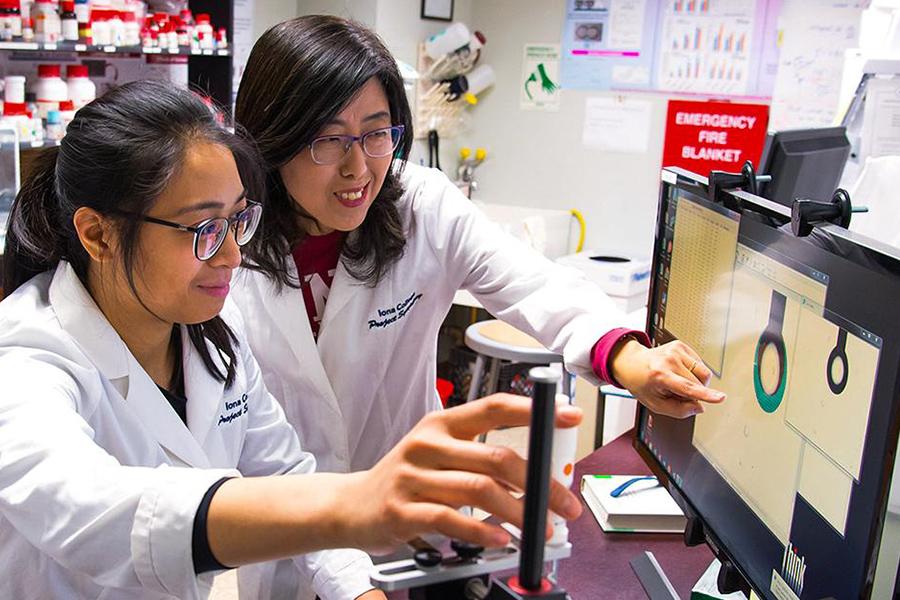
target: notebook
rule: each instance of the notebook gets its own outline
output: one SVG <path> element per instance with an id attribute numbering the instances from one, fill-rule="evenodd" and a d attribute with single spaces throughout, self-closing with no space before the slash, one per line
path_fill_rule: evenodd
<path id="1" fill-rule="evenodd" d="M 610 493 L 624 483 L 638 476 L 620 475 L 583 475 L 580 486 L 582 496 L 603 530 L 607 532 L 630 532 L 683 533 L 686 521 L 683 513 L 664 487 L 660 486 L 655 479 L 638 481 L 629 486 L 617 497 L 612 497 Z"/>

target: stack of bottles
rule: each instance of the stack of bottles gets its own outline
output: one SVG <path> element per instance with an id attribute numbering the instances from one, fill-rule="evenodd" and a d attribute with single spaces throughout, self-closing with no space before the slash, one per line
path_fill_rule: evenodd
<path id="1" fill-rule="evenodd" d="M 189 9 L 181 10 L 179 14 L 148 13 L 146 3 L 141 0 L 0 0 L 0 41 L 17 41 L 47 43 L 77 42 L 89 45 L 155 48 L 172 52 L 195 52 L 228 48 L 228 36 L 225 27 L 214 27 L 208 14 L 193 15 Z"/>
<path id="2" fill-rule="evenodd" d="M 140 43 L 145 48 L 155 48 L 166 49 L 171 52 L 177 52 L 185 48 L 189 48 L 191 52 L 206 50 L 223 50 L 228 48 L 228 41 L 227 30 L 223 27 L 216 28 L 212 25 L 209 14 L 203 13 L 197 14 L 195 18 L 189 9 L 181 10 L 180 15 L 169 15 L 165 13 L 155 13 L 151 16 L 146 17 L 143 28 L 140 33 Z"/>
<path id="3" fill-rule="evenodd" d="M 75 111 L 96 98 L 96 87 L 88 75 L 88 66 L 73 64 L 67 66 L 65 80 L 61 77 L 62 67 L 58 64 L 40 64 L 38 68 L 38 77 L 30 83 L 26 95 L 26 76 L 11 75 L 4 78 L 3 106 L 0 127 L 16 129 L 20 142 L 28 144 L 41 144 L 46 141 L 59 142 L 65 134 L 66 128 L 74 117 Z"/>

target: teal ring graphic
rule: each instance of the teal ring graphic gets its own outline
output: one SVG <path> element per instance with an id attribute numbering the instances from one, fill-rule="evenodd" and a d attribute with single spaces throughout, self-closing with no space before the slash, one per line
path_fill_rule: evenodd
<path id="1" fill-rule="evenodd" d="M 782 332 L 786 302 L 786 297 L 773 289 L 770 306 L 769 322 L 758 340 L 755 352 L 753 374 L 755 395 L 760 406 L 766 413 L 772 413 L 776 411 L 783 400 L 787 379 L 787 354 Z M 770 345 L 774 347 L 778 357 L 778 385 L 776 390 L 771 394 L 766 391 L 762 383 L 760 371 L 760 365 L 764 352 Z"/>

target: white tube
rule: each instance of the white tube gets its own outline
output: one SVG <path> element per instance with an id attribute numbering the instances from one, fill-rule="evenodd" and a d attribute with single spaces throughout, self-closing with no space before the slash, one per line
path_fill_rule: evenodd
<path id="1" fill-rule="evenodd" d="M 494 71 L 490 65 L 482 64 L 466 75 L 468 83 L 468 92 L 476 96 L 489 87 L 493 86 L 496 79 Z"/>
<path id="2" fill-rule="evenodd" d="M 551 476 L 568 489 L 573 483 L 575 457 L 577 445 L 577 427 L 569 428 L 555 428 L 553 445 L 552 458 Z M 553 526 L 553 535 L 547 544 L 551 545 L 562 545 L 568 541 L 568 527 L 565 519 L 551 512 L 551 522 Z M 556 394 L 556 407 L 569 405 L 569 397 L 563 394 Z"/>

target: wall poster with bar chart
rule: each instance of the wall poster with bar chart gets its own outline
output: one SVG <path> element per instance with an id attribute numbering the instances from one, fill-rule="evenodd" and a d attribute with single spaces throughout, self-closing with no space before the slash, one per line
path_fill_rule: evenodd
<path id="1" fill-rule="evenodd" d="M 573 89 L 655 91 L 692 95 L 766 98 L 772 95 L 775 73 L 778 65 L 777 24 L 783 0 L 595 0 L 588 6 L 584 0 L 568 0 L 563 36 L 562 87 Z M 631 43 L 628 47 L 616 42 L 626 23 L 630 23 L 629 30 L 644 33 L 627 36 Z M 596 39 L 584 40 L 589 25 L 594 25 L 590 32 L 603 31 Z M 633 15 L 629 21 L 624 15 Z"/>

